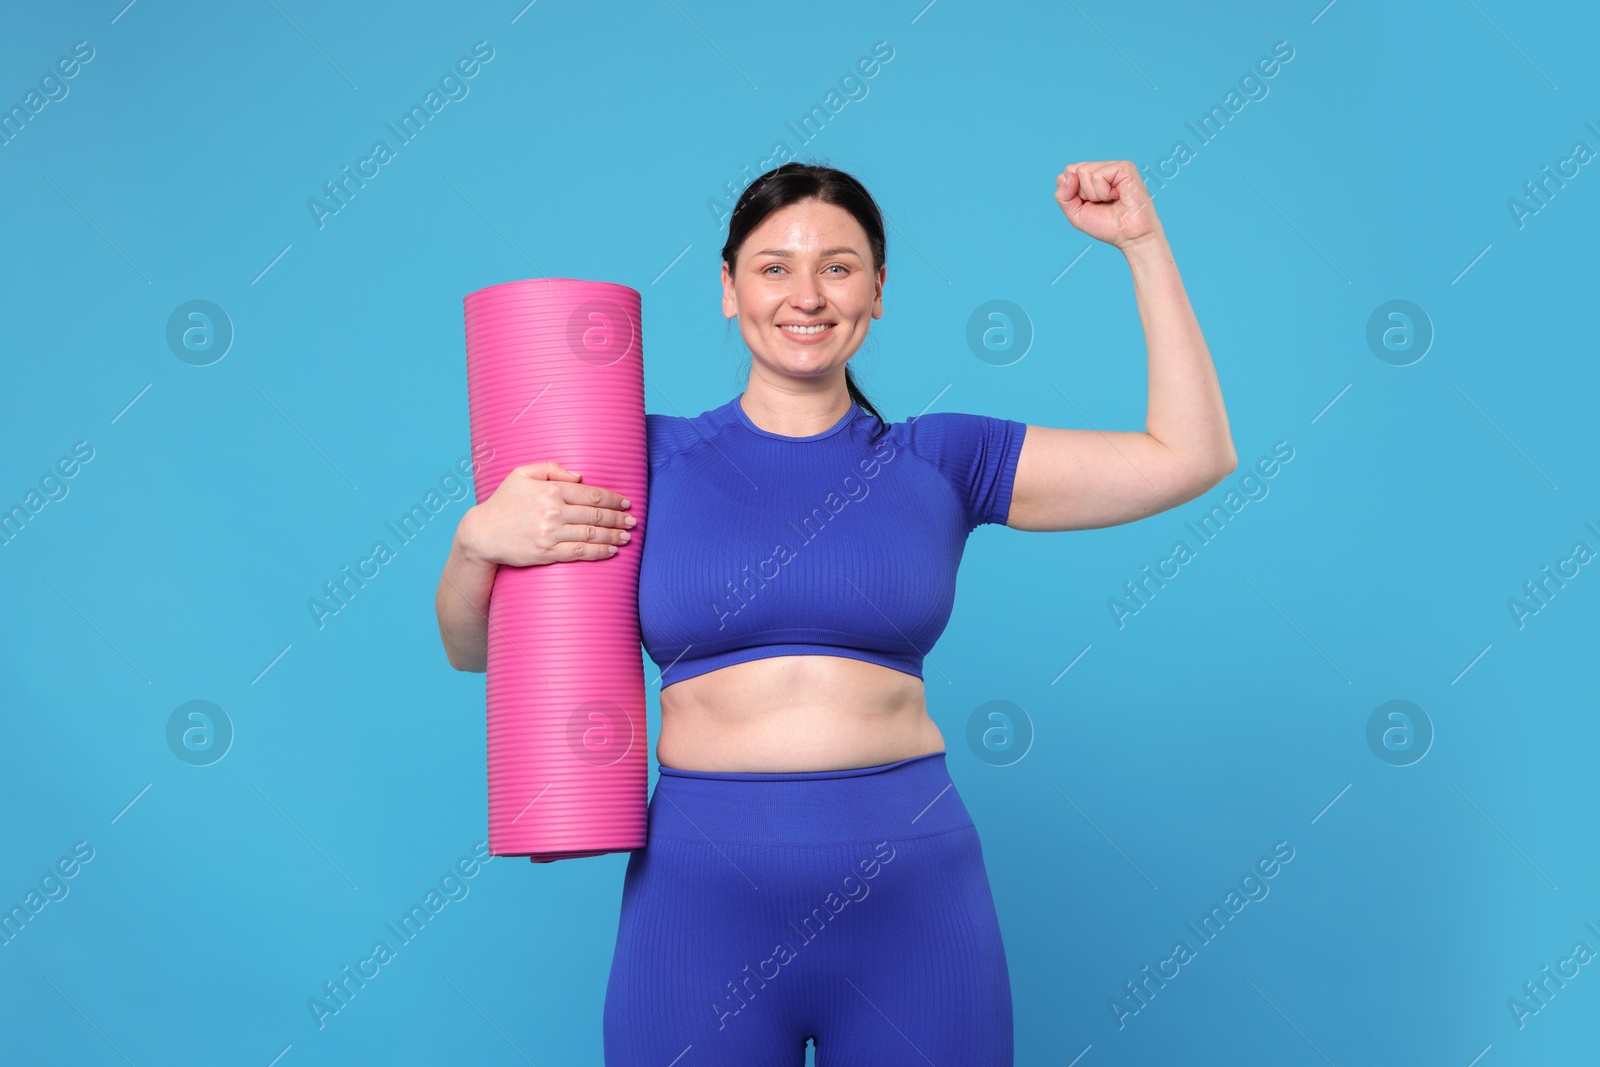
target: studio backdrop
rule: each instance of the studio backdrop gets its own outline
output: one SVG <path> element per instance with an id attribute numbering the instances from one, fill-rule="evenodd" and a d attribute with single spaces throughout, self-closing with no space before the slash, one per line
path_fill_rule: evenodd
<path id="1" fill-rule="evenodd" d="M 1530 12 L 1512 3 L 983 4 L 930 0 L 797 9 L 690 0 L 344 4 L 110 2 L 12 6 L 0 22 L 0 728 L 0 1060 L 22 1064 L 596 1064 L 627 850 L 537 862 L 491 849 L 485 675 L 451 669 L 433 601 L 457 525 L 504 462 L 470 428 L 465 297 L 496 284 L 559 277 L 628 288 L 639 300 L 643 411 L 694 417 L 743 391 L 750 355 L 721 305 L 720 254 L 738 193 L 791 158 L 848 170 L 879 200 L 888 230 L 884 310 L 849 366 L 887 420 L 948 410 L 1085 430 L 1144 429 L 1147 347 L 1125 257 L 1069 226 L 1053 198 L 1055 176 L 1076 161 L 1128 160 L 1150 192 L 1219 375 L 1239 465 L 1216 486 L 1179 508 L 1110 528 L 1038 534 L 985 524 L 967 541 L 953 619 L 925 663 L 926 700 L 982 842 L 1010 967 L 1019 1064 L 1554 1065 L 1592 1063 L 1600 1036 L 1600 860 L 1595 842 L 1600 501 L 1593 432 L 1600 124 L 1593 13 L 1570 1 Z M 630 790 L 655 783 L 661 674 L 639 650 L 639 686 Z M 581 629 L 535 656 L 584 656 Z"/>

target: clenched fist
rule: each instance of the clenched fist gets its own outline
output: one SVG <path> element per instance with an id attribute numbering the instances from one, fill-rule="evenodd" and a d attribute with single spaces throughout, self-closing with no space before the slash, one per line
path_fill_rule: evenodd
<path id="1" fill-rule="evenodd" d="M 1068 165 L 1056 179 L 1055 198 L 1069 221 L 1074 227 L 1096 239 L 1125 251 L 1130 244 L 1165 237 L 1154 211 L 1149 193 L 1133 163 L 1126 161 L 1091 161 Z"/>

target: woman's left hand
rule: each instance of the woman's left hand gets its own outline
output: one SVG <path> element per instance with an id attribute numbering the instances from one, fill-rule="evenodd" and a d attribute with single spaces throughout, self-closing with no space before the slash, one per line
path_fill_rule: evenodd
<path id="1" fill-rule="evenodd" d="M 1161 239 L 1164 235 L 1147 190 L 1134 165 L 1127 161 L 1093 161 L 1068 165 L 1058 177 L 1055 198 L 1069 221 L 1074 227 L 1094 238 L 1125 251 L 1131 243 Z"/>

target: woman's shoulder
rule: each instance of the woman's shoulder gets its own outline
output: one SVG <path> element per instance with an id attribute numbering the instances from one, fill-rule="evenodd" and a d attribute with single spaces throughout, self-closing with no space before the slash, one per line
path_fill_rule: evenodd
<path id="1" fill-rule="evenodd" d="M 663 466 L 674 457 L 694 450 L 705 445 L 719 434 L 731 421 L 729 404 L 724 404 L 692 416 L 647 412 L 645 416 L 648 454 L 652 469 Z"/>
<path id="2" fill-rule="evenodd" d="M 646 412 L 645 420 L 648 456 L 651 470 L 659 469 L 675 455 L 692 447 L 692 441 L 699 436 L 694 429 L 690 418 L 680 416 Z"/>
<path id="3" fill-rule="evenodd" d="M 1027 425 L 1019 420 L 980 414 L 957 412 L 934 412 L 918 416 L 893 426 L 910 452 L 937 469 L 957 493 L 966 508 L 970 527 L 985 523 L 1004 523 Z"/>
<path id="4" fill-rule="evenodd" d="M 1012 438 L 1019 439 L 1027 424 L 1010 418 L 965 412 L 946 411 L 921 414 L 890 426 L 909 447 L 928 458 L 971 455 L 994 443 L 1010 444 Z"/>

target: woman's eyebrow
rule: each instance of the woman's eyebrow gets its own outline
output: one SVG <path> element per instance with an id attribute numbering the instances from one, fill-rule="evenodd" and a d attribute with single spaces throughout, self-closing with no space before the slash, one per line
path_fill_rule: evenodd
<path id="1" fill-rule="evenodd" d="M 847 246 L 838 246 L 822 250 L 818 255 L 827 256 L 841 254 L 849 254 L 860 258 L 860 253 L 854 248 Z M 778 249 L 764 249 L 755 254 L 760 255 L 768 255 L 788 258 L 792 258 L 792 253 L 786 250 Z"/>

